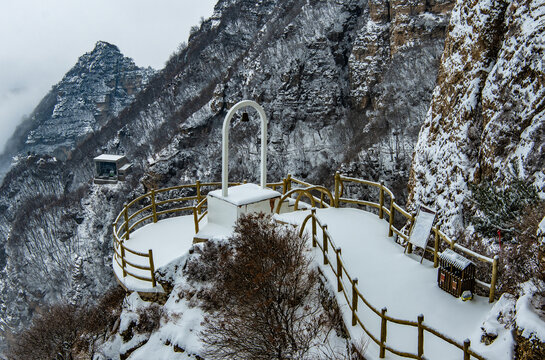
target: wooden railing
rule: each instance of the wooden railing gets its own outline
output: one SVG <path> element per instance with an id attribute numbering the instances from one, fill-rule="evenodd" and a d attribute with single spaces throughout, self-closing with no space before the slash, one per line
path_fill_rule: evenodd
<path id="1" fill-rule="evenodd" d="M 141 252 L 134 250 L 127 246 L 131 233 L 138 228 L 148 223 L 156 223 L 160 217 L 183 213 L 192 212 L 196 216 L 195 227 L 197 233 L 199 221 L 203 219 L 206 214 L 206 195 L 209 191 L 221 187 L 221 182 L 208 182 L 202 183 L 198 181 L 194 184 L 186 184 L 157 190 L 153 189 L 125 204 L 113 224 L 113 238 L 114 260 L 121 269 L 123 278 L 129 276 L 142 281 L 150 282 L 152 287 L 156 287 L 155 270 L 152 248 L 145 252 Z M 187 196 L 180 196 L 179 192 L 192 194 Z M 230 187 L 241 183 L 229 183 Z M 276 187 L 283 184 L 275 183 Z M 166 196 L 166 194 L 173 194 L 173 196 Z"/>
<path id="2" fill-rule="evenodd" d="M 341 203 L 355 204 L 374 208 L 378 210 L 378 215 L 380 219 L 386 218 L 389 224 L 388 229 L 388 236 L 395 234 L 401 238 L 407 247 L 407 252 L 412 253 L 412 247 L 408 240 L 408 235 L 415 220 L 415 215 L 408 212 L 399 206 L 395 201 L 395 196 L 381 181 L 380 183 L 343 176 L 337 172 L 335 175 L 335 206 L 339 207 Z M 458 244 L 442 232 L 437 225 L 431 228 L 434 235 L 434 248 L 427 246 L 425 250 L 433 254 L 434 263 L 434 267 L 438 268 L 438 262 L 441 245 L 445 245 L 454 250 L 459 251 L 475 260 L 491 265 L 491 283 L 487 283 L 482 280 L 476 279 L 476 283 L 488 290 L 490 303 L 494 301 L 498 270 L 499 257 L 490 258 L 472 251 Z M 378 203 L 367 201 L 347 198 L 343 197 L 345 185 L 345 183 L 353 183 L 367 186 L 377 188 L 379 193 L 378 199 Z M 400 229 L 396 228 L 394 219 L 396 214 L 403 216 L 410 225 L 406 234 Z"/>
<path id="3" fill-rule="evenodd" d="M 196 234 L 199 230 L 199 224 L 205 217 L 207 213 L 206 195 L 209 191 L 221 187 L 221 182 L 204 182 L 196 181 L 196 183 L 177 186 L 151 191 L 138 197 L 125 205 L 113 223 L 114 259 L 123 271 L 123 277 L 131 276 L 137 279 L 150 282 L 154 288 L 156 284 L 154 269 L 153 253 L 151 249 L 146 252 L 138 252 L 127 246 L 127 242 L 130 238 L 130 233 L 146 223 L 158 221 L 158 217 L 187 212 L 193 213 Z M 411 226 L 414 222 L 414 215 L 409 213 L 395 202 L 395 194 L 382 183 L 343 176 L 336 172 L 334 195 L 325 187 L 312 184 L 288 175 L 281 182 L 269 183 L 268 187 L 282 192 L 282 201 L 296 194 L 295 203 L 296 209 L 300 199 L 304 196 L 310 199 L 312 206 L 327 207 L 331 206 L 340 207 L 342 203 L 360 205 L 377 209 L 379 218 L 389 221 L 388 236 L 396 234 L 406 243 L 408 239 L 407 234 L 396 226 L 394 221 L 396 214 L 400 214 Z M 433 227 L 432 231 L 435 239 L 433 248 L 428 246 L 425 250 L 433 254 L 434 262 L 434 267 L 438 267 L 438 256 L 442 243 L 472 258 L 491 265 L 492 271 L 490 284 L 478 279 L 475 283 L 488 289 L 490 303 L 494 300 L 498 266 L 498 256 L 492 259 L 474 252 L 458 244 L 440 231 L 438 227 Z M 378 190 L 378 202 L 344 197 L 345 187 L 348 183 L 371 187 Z M 192 194 L 187 196 L 180 196 L 179 192 Z M 242 183 L 232 182 L 229 186 L 239 185 Z M 167 193 L 174 193 L 175 196 L 166 196 Z M 411 252 L 410 243 L 407 250 Z"/>
<path id="4" fill-rule="evenodd" d="M 203 182 L 197 181 L 193 184 L 186 184 L 157 190 L 153 189 L 149 192 L 142 195 L 125 204 L 113 224 L 113 255 L 114 259 L 122 271 L 123 278 L 129 276 L 142 281 L 150 282 L 152 287 L 156 287 L 155 270 L 152 248 L 145 252 L 141 252 L 134 250 L 127 246 L 131 233 L 138 228 L 148 223 L 156 223 L 161 216 L 178 215 L 182 213 L 194 213 L 195 234 L 199 232 L 199 224 L 207 214 L 207 207 L 206 194 L 210 191 L 221 187 L 221 182 Z M 284 181 L 266 184 L 273 189 L 279 189 L 283 187 Z M 179 196 L 178 192 L 186 192 L 192 194 L 187 196 Z M 229 186 L 241 185 L 241 182 L 230 182 Z M 174 196 L 164 196 L 168 193 L 174 193 Z"/>
<path id="5" fill-rule="evenodd" d="M 284 193 L 278 202 L 276 209 L 276 213 L 279 213 L 283 203 L 289 199 L 291 199 L 293 195 L 297 195 L 294 202 L 294 211 L 298 210 L 300 200 L 304 197 L 308 198 L 311 202 L 311 206 L 314 207 L 319 204 L 321 208 L 325 208 L 334 206 L 334 198 L 331 193 L 328 189 L 322 186 L 313 186 L 315 185 L 301 188 L 294 188 Z M 318 198 L 311 193 L 314 191 L 321 193 L 320 198 Z M 330 201 L 329 206 L 325 201 L 325 195 L 329 198 Z"/>
<path id="6" fill-rule="evenodd" d="M 316 215 L 316 209 L 312 208 L 311 213 L 304 220 L 300 228 L 300 235 L 302 236 L 309 221 L 311 222 L 311 228 L 312 246 L 320 249 L 323 255 L 323 264 L 329 267 L 337 279 L 337 291 L 342 293 L 351 311 L 352 326 L 360 326 L 373 342 L 379 346 L 379 357 L 384 358 L 387 351 L 405 358 L 424 359 L 424 337 L 425 333 L 431 334 L 463 351 L 464 360 L 468 360 L 472 357 L 481 360 L 486 359 L 470 349 L 470 340 L 466 339 L 462 344 L 425 324 L 423 315 L 419 315 L 416 321 L 403 320 L 394 318 L 387 315 L 387 308 L 378 309 L 372 306 L 365 298 L 358 288 L 358 279 L 350 276 L 344 264 L 341 248 L 335 245 L 326 224 L 322 224 Z M 387 337 L 388 323 L 417 328 L 417 354 L 398 350 L 387 344 Z M 380 318 L 381 327 L 379 336 L 374 334 L 363 324 L 358 315 L 358 306 L 360 302 Z M 318 235 L 319 228 L 321 233 L 321 240 Z M 334 260 L 329 257 L 331 253 Z M 348 281 L 349 287 L 345 286 Z"/>

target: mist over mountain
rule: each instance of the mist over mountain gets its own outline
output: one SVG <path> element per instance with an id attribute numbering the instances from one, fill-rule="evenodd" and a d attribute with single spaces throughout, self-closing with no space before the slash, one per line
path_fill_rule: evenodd
<path id="1" fill-rule="evenodd" d="M 145 69 L 136 67 L 132 59 L 124 57 L 116 46 L 100 41 L 91 52 L 84 54 L 60 82 L 53 87 L 24 122 L 18 126 L 14 134 L 9 140 L 2 155 L 5 165 L 9 164 L 15 156 L 15 161 L 30 154 L 49 155 L 61 160 L 66 160 L 79 141 L 100 128 L 134 100 L 136 94 L 144 88 L 155 71 L 150 68 Z"/>

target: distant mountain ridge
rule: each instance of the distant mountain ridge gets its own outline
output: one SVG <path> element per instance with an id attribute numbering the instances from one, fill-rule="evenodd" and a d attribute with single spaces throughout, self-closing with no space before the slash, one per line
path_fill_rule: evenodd
<path id="1" fill-rule="evenodd" d="M 132 59 L 124 56 L 116 46 L 103 41 L 98 41 L 93 50 L 81 56 L 73 68 L 69 70 L 60 82 L 53 86 L 50 92 L 43 98 L 27 120 L 20 124 L 6 145 L 3 158 L 33 154 L 53 156 L 60 160 L 66 160 L 79 141 L 102 126 L 110 119 L 118 115 L 120 111 L 133 102 L 136 94 L 146 87 L 150 78 L 157 72 L 151 68 L 138 68 Z"/>

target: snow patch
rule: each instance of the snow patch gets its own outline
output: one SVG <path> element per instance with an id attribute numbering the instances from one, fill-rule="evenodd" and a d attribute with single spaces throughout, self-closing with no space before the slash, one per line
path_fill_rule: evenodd
<path id="1" fill-rule="evenodd" d="M 536 313 L 536 309 L 532 303 L 532 299 L 535 295 L 536 289 L 535 285 L 530 282 L 523 284 L 522 289 L 523 295 L 517 300 L 516 307 L 516 323 L 518 328 L 523 330 L 522 332 L 522 336 L 529 339 L 536 338 L 541 342 L 545 342 L 545 321 Z"/>

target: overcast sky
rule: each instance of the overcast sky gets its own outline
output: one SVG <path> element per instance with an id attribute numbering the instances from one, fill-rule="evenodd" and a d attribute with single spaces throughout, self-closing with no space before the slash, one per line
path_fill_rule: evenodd
<path id="1" fill-rule="evenodd" d="M 99 39 L 117 45 L 123 54 L 133 58 L 138 66 L 150 66 L 156 69 L 161 69 L 168 58 L 180 43 L 187 40 L 191 26 L 198 25 L 201 17 L 209 18 L 217 0 L 15 0 L 0 0 L 0 153 L 22 117 L 29 114 L 51 87 L 62 79 L 63 75 L 75 64 L 79 56 L 92 50 Z"/>

